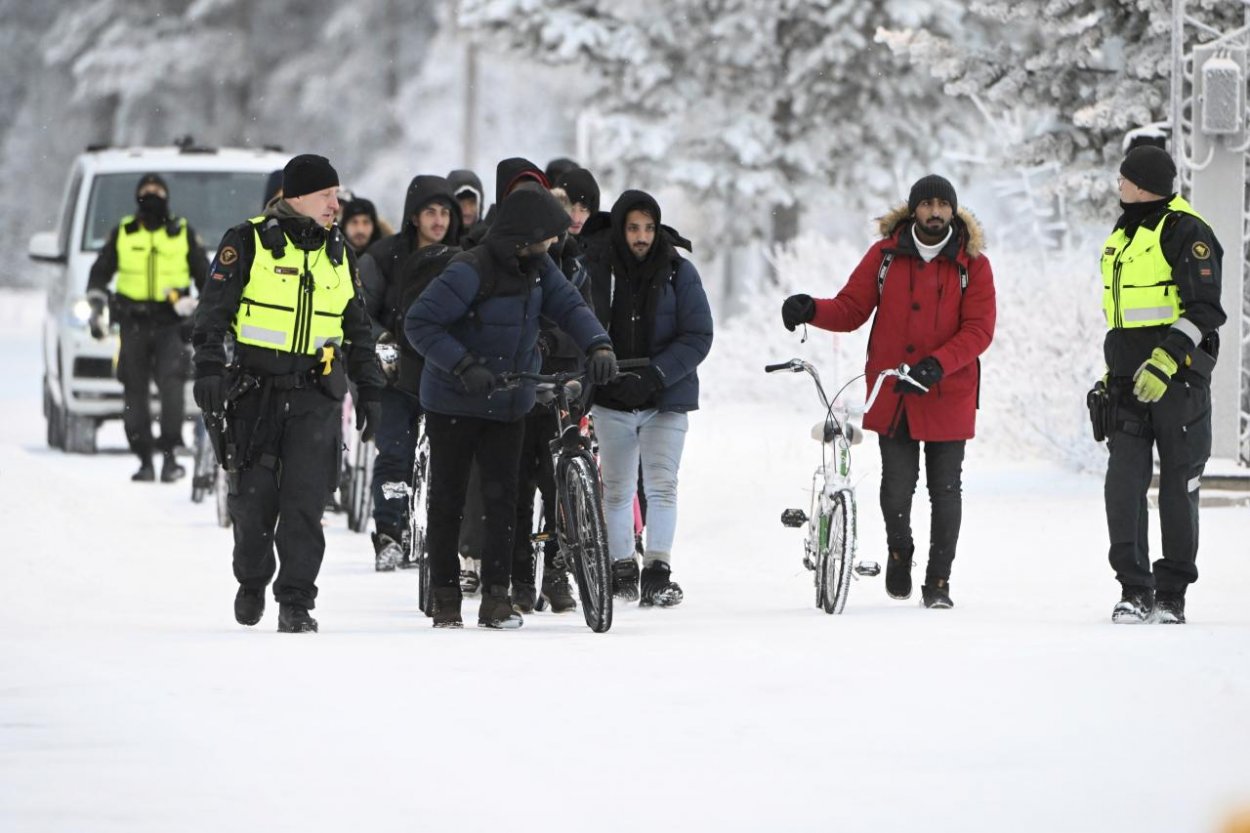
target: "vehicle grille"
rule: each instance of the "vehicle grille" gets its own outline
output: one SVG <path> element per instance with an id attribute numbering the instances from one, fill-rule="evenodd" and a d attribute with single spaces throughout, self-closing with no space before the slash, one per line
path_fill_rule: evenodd
<path id="1" fill-rule="evenodd" d="M 114 378 L 113 364 L 110 358 L 76 357 L 73 364 L 73 376 L 77 378 L 108 379 Z"/>

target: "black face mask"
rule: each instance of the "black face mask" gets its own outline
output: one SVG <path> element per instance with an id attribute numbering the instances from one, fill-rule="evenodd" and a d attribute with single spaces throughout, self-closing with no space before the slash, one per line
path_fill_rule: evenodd
<path id="1" fill-rule="evenodd" d="M 138 203 L 139 213 L 144 217 L 156 219 L 163 219 L 167 216 L 168 206 L 167 199 L 157 194 L 148 193 L 138 198 Z"/>

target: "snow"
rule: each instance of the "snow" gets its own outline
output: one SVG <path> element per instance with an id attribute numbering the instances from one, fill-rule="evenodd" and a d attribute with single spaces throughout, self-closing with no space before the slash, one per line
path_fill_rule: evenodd
<path id="1" fill-rule="evenodd" d="M 855 581 L 844 616 L 816 611 L 798 531 L 780 527 L 781 509 L 801 505 L 819 449 L 807 436 L 816 401 L 736 401 L 724 396 L 693 416 L 684 466 L 675 569 L 687 601 L 676 610 L 619 609 L 612 632 L 594 636 L 577 616 L 534 614 L 520 632 L 435 631 L 415 608 L 416 575 L 373 572 L 370 542 L 329 515 L 316 636 L 278 635 L 273 603 L 256 629 L 238 627 L 231 615 L 230 531 L 216 528 L 210 504 L 190 504 L 187 485 L 132 484 L 120 425 L 106 425 L 97 457 L 69 456 L 46 449 L 39 406 L 39 293 L 0 294 L 0 345 L 11 380 L 0 395 L 7 418 L 0 440 L 0 497 L 8 546 L 0 566 L 0 831 L 489 830 L 535 825 L 550 830 L 1138 831 L 1210 831 L 1231 808 L 1247 803 L 1250 681 L 1250 562 L 1244 557 L 1248 507 L 1203 509 L 1202 579 L 1191 589 L 1186 627 L 1115 627 L 1107 622 L 1118 592 L 1106 562 L 1100 478 L 970 444 L 962 541 L 951 586 L 957 608 L 939 613 L 886 598 L 880 578 Z M 858 446 L 862 556 L 884 561 L 874 442 Z M 916 499 L 921 539 L 926 506 Z"/>

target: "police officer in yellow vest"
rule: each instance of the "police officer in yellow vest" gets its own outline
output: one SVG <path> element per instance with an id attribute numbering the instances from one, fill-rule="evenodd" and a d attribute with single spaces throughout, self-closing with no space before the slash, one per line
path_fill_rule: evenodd
<path id="1" fill-rule="evenodd" d="M 235 537 L 233 568 L 239 587 L 234 606 L 237 622 L 254 626 L 263 616 L 265 590 L 277 571 L 272 593 L 279 604 L 278 631 L 315 632 L 318 624 L 310 615 L 317 593 L 316 581 L 324 551 L 322 512 L 339 478 L 341 447 L 341 401 L 348 387 L 343 371 L 357 384 L 356 420 L 367 440 L 377 426 L 384 380 L 375 362 L 371 325 L 362 299 L 354 254 L 336 224 L 338 175 L 324 156 L 303 155 L 292 158 L 283 171 L 284 197 L 263 214 L 229 230 L 222 239 L 194 321 L 195 399 L 206 414 L 226 414 L 228 454 L 238 473 L 232 480 L 228 502 Z M 233 360 L 227 367 L 226 340 L 234 343 Z"/>
<path id="2" fill-rule="evenodd" d="M 1199 481 L 1211 450 L 1211 374 L 1218 351 L 1217 329 L 1227 319 L 1220 302 L 1222 249 L 1208 224 L 1173 188 L 1176 166 L 1162 148 L 1141 145 L 1130 150 L 1120 168 L 1119 188 L 1123 213 L 1102 251 L 1103 305 L 1108 327 L 1104 348 L 1108 374 L 1106 384 L 1114 414 L 1108 434 L 1109 460 L 1105 484 L 1105 503 L 1110 539 L 1110 562 L 1122 587 L 1122 599 L 1113 609 L 1113 622 L 1184 623 L 1185 588 L 1197 579 L 1196 559 L 1199 524 Z M 1160 461 L 1158 502 L 1162 537 L 1162 558 L 1151 565 L 1148 550 L 1147 492 L 1151 479 L 1154 446 Z"/>
<path id="3" fill-rule="evenodd" d="M 195 233 L 185 219 L 169 215 L 167 185 L 159 175 L 152 173 L 142 176 L 136 189 L 137 213 L 123 218 L 104 245 L 90 271 L 87 298 L 92 310 L 88 328 L 96 339 L 105 338 L 104 311 L 110 304 L 121 329 L 117 373 L 124 390 L 123 420 L 130 448 L 140 458 L 141 466 L 131 480 L 154 481 L 153 448 L 163 451 L 162 482 L 174 482 L 186 473 L 176 462 L 173 451 L 182 445 L 181 429 L 184 420 L 185 346 L 181 324 L 195 308 L 190 286 L 201 290 L 207 273 L 207 257 Z M 154 379 L 159 393 L 161 437 L 153 444 L 150 389 Z M 111 303 L 108 288 L 116 275 L 116 284 Z"/>

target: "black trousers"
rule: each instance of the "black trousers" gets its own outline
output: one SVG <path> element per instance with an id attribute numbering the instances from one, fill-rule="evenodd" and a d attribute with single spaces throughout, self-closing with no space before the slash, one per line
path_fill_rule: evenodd
<path id="1" fill-rule="evenodd" d="M 459 564 L 457 550 L 461 523 L 481 525 L 484 532 L 481 575 L 483 587 L 509 586 L 516 518 L 518 467 L 525 420 L 507 422 L 426 412 L 427 430 L 430 442 L 430 488 L 428 538 L 432 585 L 436 588 L 459 588 Z M 472 462 L 477 464 L 481 479 L 482 513 L 480 517 L 462 517 Z"/>
<path id="2" fill-rule="evenodd" d="M 558 424 L 555 412 L 551 408 L 538 407 L 531 411 L 524 420 L 525 430 L 521 448 L 518 481 L 518 493 L 512 577 L 514 583 L 535 583 L 536 565 L 529 535 L 533 519 L 535 489 L 541 493 L 544 508 L 543 531 L 554 531 L 556 499 L 554 463 L 549 444 L 557 436 Z M 558 542 L 553 539 L 544 544 L 544 567 L 550 570 L 558 553 Z"/>
<path id="3" fill-rule="evenodd" d="M 1210 454 L 1212 438 L 1210 386 L 1175 379 L 1160 401 L 1146 406 L 1131 395 L 1132 380 L 1112 379 L 1111 390 L 1116 403 L 1116 429 L 1109 438 L 1109 456 L 1104 495 L 1110 541 L 1109 560 L 1122 586 L 1153 588 L 1160 592 L 1181 593 L 1198 577 L 1196 562 L 1199 537 L 1199 481 Z M 1159 460 L 1159 511 L 1163 557 L 1151 566 L 1149 559 L 1147 493 L 1153 471 L 1153 450 L 1157 447 Z"/>
<path id="4" fill-rule="evenodd" d="M 130 449 L 145 461 L 149 460 L 155 447 L 161 450 L 172 450 L 183 444 L 181 432 L 185 414 L 186 349 L 179 323 L 154 322 L 145 318 L 136 317 L 124 320 L 121 327 L 117 377 L 123 386 L 124 400 L 123 422 Z M 150 390 L 154 380 L 160 399 L 160 440 L 153 443 Z"/>
<path id="5" fill-rule="evenodd" d="M 955 557 L 962 517 L 962 490 L 961 477 L 966 441 L 924 442 L 926 484 L 931 504 L 930 545 L 925 582 L 938 578 L 949 580 L 952 564 Z M 911 552 L 914 547 L 910 518 L 913 498 L 919 475 L 920 441 L 912 439 L 904 416 L 893 436 L 880 435 L 879 441 L 882 463 L 880 501 L 886 528 L 888 548 L 892 552 Z"/>
<path id="6" fill-rule="evenodd" d="M 342 404 L 313 387 L 286 391 L 254 390 L 236 402 L 232 425 L 241 451 L 250 447 L 250 466 L 241 472 L 227 500 L 235 539 L 233 562 L 235 576 L 241 586 L 262 590 L 275 575 L 275 550 L 279 567 L 274 585 L 275 600 L 312 608 L 317 594 L 316 581 L 324 555 L 325 542 L 321 520 L 329 494 L 337 486 L 341 449 Z"/>

